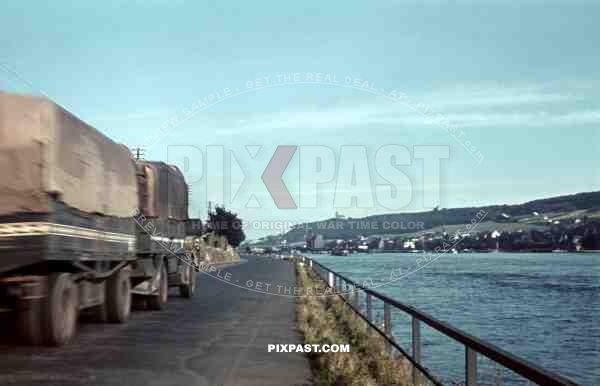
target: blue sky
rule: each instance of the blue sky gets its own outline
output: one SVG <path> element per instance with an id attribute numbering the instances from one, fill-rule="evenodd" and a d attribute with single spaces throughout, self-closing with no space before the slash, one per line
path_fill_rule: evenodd
<path id="1" fill-rule="evenodd" d="M 247 222 L 277 220 L 297 221 L 327 218 L 335 214 L 336 179 L 319 187 L 317 208 L 278 210 L 259 178 L 278 145 L 325 146 L 334 151 L 337 173 L 342 145 L 365 145 L 371 186 L 360 187 L 369 194 L 382 179 L 374 170 L 376 150 L 391 143 L 409 148 L 412 164 L 399 167 L 412 181 L 412 200 L 402 210 L 422 210 L 432 205 L 422 198 L 425 190 L 423 161 L 414 158 L 414 146 L 448 146 L 450 157 L 442 161 L 439 204 L 446 207 L 520 202 L 542 197 L 600 189 L 600 24 L 600 4 L 590 1 L 479 1 L 306 1 L 293 3 L 162 0 L 121 1 L 65 2 L 4 1 L 0 7 L 0 90 L 47 95 L 118 142 L 133 147 L 144 143 L 175 117 L 181 122 L 148 151 L 148 158 L 167 160 L 169 145 L 194 145 L 207 156 L 206 145 L 223 145 L 225 172 L 222 196 L 209 175 L 217 174 L 205 160 L 191 158 L 185 172 L 193 183 L 192 214 L 205 212 L 207 198 L 237 209 Z M 272 86 L 280 76 L 296 74 L 304 81 L 308 72 L 367 82 L 375 91 L 328 83 L 283 82 L 273 87 L 247 89 L 247 82 L 269 77 Z M 426 108 L 443 115 L 485 158 L 480 162 L 454 137 L 422 113 Z M 283 177 L 295 201 L 300 202 L 300 159 L 297 151 Z M 208 96 L 227 89 L 233 95 L 184 120 L 185 111 Z M 387 211 L 377 204 L 370 208 L 344 208 L 339 211 L 352 217 Z M 261 145 L 261 149 L 253 160 L 244 146 Z M 393 90 L 406 95 L 401 104 L 388 97 Z M 250 238 L 272 232 L 268 229 L 249 229 Z M 261 208 L 246 208 L 253 193 Z M 240 167 L 229 165 L 232 151 Z"/>

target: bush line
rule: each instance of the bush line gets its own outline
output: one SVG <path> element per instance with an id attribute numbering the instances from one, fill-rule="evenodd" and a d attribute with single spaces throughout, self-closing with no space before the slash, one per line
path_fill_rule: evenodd
<path id="1" fill-rule="evenodd" d="M 316 384 L 322 386 L 333 385 L 337 386 L 412 385 L 411 378 L 411 365 L 405 358 L 394 358 L 387 352 L 384 339 L 371 329 L 369 325 L 357 315 L 337 296 L 316 297 L 312 296 L 300 297 L 297 306 L 297 313 L 299 329 L 303 333 L 306 344 L 329 345 L 336 344 L 341 345 L 350 344 L 350 353 L 309 353 Z M 307 270 L 303 264 L 299 263 L 296 267 L 298 286 L 314 288 L 318 287 L 325 288 L 325 283 L 312 272 Z"/>

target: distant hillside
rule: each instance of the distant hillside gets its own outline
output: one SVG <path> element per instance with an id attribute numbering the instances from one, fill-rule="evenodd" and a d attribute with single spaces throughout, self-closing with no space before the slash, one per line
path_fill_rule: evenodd
<path id="1" fill-rule="evenodd" d="M 485 222 L 495 224 L 513 225 L 525 228 L 537 228 L 547 226 L 550 221 L 561 221 L 571 219 L 587 217 L 591 218 L 600 217 L 600 191 L 541 199 L 515 205 L 497 205 L 478 207 L 443 209 L 414 213 L 393 213 L 369 216 L 363 218 L 333 219 L 297 225 L 283 237 L 290 243 L 303 241 L 307 235 L 320 233 L 324 239 L 350 239 L 362 235 L 366 236 L 375 235 L 397 235 L 414 233 L 415 229 L 383 229 L 384 223 L 404 224 L 406 228 L 409 224 L 422 223 L 425 230 L 443 226 L 452 228 L 453 225 L 467 224 L 478 217 L 480 211 L 486 211 Z M 377 223 L 377 226 L 358 229 L 357 223 Z"/>

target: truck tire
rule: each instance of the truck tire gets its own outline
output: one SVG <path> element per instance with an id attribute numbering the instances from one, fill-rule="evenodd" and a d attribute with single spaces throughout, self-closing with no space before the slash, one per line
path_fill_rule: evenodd
<path id="1" fill-rule="evenodd" d="M 125 323 L 129 318 L 131 310 L 131 286 L 129 270 L 125 269 L 121 269 L 106 281 L 106 294 L 105 298 L 106 314 L 107 321 L 111 323 Z"/>
<path id="2" fill-rule="evenodd" d="M 79 310 L 79 301 L 78 286 L 73 281 L 69 273 L 54 273 L 49 276 L 48 285 L 48 294 L 45 303 L 43 319 L 44 323 L 45 343 L 52 346 L 61 346 L 69 342 L 71 338 L 75 335 Z"/>
<path id="3" fill-rule="evenodd" d="M 19 334 L 24 343 L 32 345 L 42 345 L 44 342 L 43 327 L 44 303 L 44 299 L 36 299 L 30 301 L 24 308 L 17 311 L 16 319 L 18 331 Z"/>
<path id="4" fill-rule="evenodd" d="M 166 304 L 168 300 L 168 276 L 166 267 L 166 263 L 163 263 L 160 272 L 158 293 L 149 297 L 147 304 L 149 309 L 154 310 L 162 310 Z"/>
<path id="5" fill-rule="evenodd" d="M 193 265 L 189 263 L 187 270 L 187 279 L 188 283 L 183 285 L 179 285 L 180 296 L 187 298 L 192 298 L 195 292 L 196 281 L 196 277 L 197 273 Z"/>

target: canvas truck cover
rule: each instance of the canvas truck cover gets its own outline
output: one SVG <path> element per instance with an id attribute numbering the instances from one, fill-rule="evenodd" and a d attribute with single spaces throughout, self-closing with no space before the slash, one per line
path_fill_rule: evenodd
<path id="1" fill-rule="evenodd" d="M 140 186 L 140 201 L 141 211 L 145 216 L 155 218 L 170 219 L 182 221 L 188 219 L 188 188 L 183 174 L 176 166 L 167 164 L 162 162 L 148 161 L 138 161 L 139 173 L 144 176 L 143 182 Z"/>
<path id="2" fill-rule="evenodd" d="M 114 142 L 89 125 L 46 98 L 18 95 L 0 92 L 0 216 L 26 212 L 46 212 L 50 210 L 50 194 L 54 194 L 60 201 L 81 211 L 119 217 L 130 217 L 138 207 L 135 164 L 127 148 Z"/>

